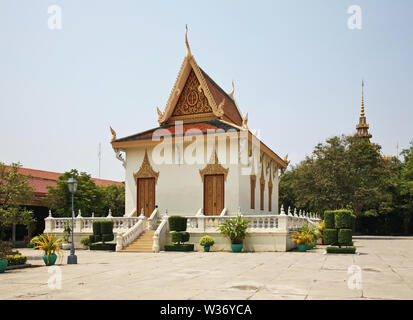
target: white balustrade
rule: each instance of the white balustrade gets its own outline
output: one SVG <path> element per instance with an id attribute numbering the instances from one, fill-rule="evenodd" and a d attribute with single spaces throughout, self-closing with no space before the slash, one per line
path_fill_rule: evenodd
<path id="1" fill-rule="evenodd" d="M 122 235 L 118 234 L 116 238 L 116 251 L 120 251 L 131 243 L 145 230 L 145 219 L 138 219 L 138 222 L 136 223 L 124 233 Z"/>
<path id="2" fill-rule="evenodd" d="M 152 230 L 154 229 L 159 218 L 159 211 L 156 207 L 147 221 L 148 223 L 148 230 Z"/>

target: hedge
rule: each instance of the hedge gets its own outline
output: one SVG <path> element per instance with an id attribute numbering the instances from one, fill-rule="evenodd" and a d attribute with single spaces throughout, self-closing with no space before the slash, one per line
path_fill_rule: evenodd
<path id="1" fill-rule="evenodd" d="M 335 228 L 340 229 L 351 229 L 352 227 L 352 219 L 351 214 L 352 216 L 352 211 L 350 210 L 336 210 L 335 213 Z"/>
<path id="2" fill-rule="evenodd" d="M 324 244 L 329 245 L 333 245 L 337 244 L 338 236 L 337 230 L 335 229 L 324 229 L 323 234 L 323 238 Z"/>
<path id="3" fill-rule="evenodd" d="M 93 230 L 93 234 L 96 235 L 100 235 L 101 233 L 101 226 L 100 221 L 97 221 L 93 222 L 92 226 Z M 100 241 L 99 239 L 98 241 Z"/>
<path id="4" fill-rule="evenodd" d="M 335 227 L 335 220 L 334 215 L 335 217 L 335 212 L 331 210 L 326 210 L 324 213 L 325 228 L 328 229 L 334 229 Z"/>
<path id="5" fill-rule="evenodd" d="M 352 241 L 352 230 L 350 229 L 340 229 L 338 232 L 338 244 L 340 245 L 349 246 L 353 244 Z"/>
<path id="6" fill-rule="evenodd" d="M 328 252 L 326 253 L 335 253 L 350 254 L 354 254 L 356 252 L 356 248 L 354 247 L 340 247 L 342 248 L 336 247 L 327 247 L 326 251 Z"/>
<path id="7" fill-rule="evenodd" d="M 164 249 L 166 250 L 164 251 L 186 251 L 184 252 L 190 251 L 194 251 L 194 244 L 166 244 Z"/>
<path id="8" fill-rule="evenodd" d="M 178 216 L 172 216 L 168 218 L 169 226 L 169 227 L 171 231 L 186 231 L 187 225 L 187 219 L 186 217 Z"/>
<path id="9" fill-rule="evenodd" d="M 184 232 L 171 232 L 171 242 L 178 243 L 185 242 L 189 241 L 190 235 L 188 232 L 182 231 Z"/>
<path id="10" fill-rule="evenodd" d="M 105 220 L 101 220 L 103 221 L 98 221 L 100 222 L 101 234 L 113 234 L 113 221 Z M 109 239 L 108 241 L 110 241 Z"/>
<path id="11" fill-rule="evenodd" d="M 98 250 L 115 251 L 116 249 L 116 244 L 112 243 L 98 243 L 96 244 L 91 244 L 90 246 L 90 250 Z"/>
<path id="12" fill-rule="evenodd" d="M 27 256 L 25 256 L 20 254 L 16 254 L 14 255 L 6 255 L 6 259 L 8 260 L 8 265 L 11 266 L 19 265 L 23 265 L 25 264 L 27 260 Z"/>

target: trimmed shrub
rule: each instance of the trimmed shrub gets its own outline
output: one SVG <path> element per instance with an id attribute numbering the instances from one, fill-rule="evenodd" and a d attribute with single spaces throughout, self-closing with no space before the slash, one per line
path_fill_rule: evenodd
<path id="1" fill-rule="evenodd" d="M 106 220 L 102 220 L 101 222 L 100 220 L 100 228 L 101 234 L 113 234 L 113 221 Z"/>
<path id="2" fill-rule="evenodd" d="M 186 231 L 187 225 L 187 219 L 186 217 L 178 216 L 172 216 L 168 218 L 169 226 L 170 230 L 173 231 Z"/>
<path id="3" fill-rule="evenodd" d="M 351 217 L 352 211 L 348 210 L 336 210 L 335 213 L 335 228 L 340 229 L 351 229 L 352 227 L 352 219 Z"/>
<path id="4" fill-rule="evenodd" d="M 186 251 L 184 252 L 190 251 L 194 251 L 194 244 L 166 244 L 164 249 L 166 250 L 164 251 Z"/>
<path id="5" fill-rule="evenodd" d="M 101 226 L 100 221 L 95 221 L 92 226 L 93 230 L 93 234 L 96 235 L 100 235 L 101 233 Z M 98 241 L 100 241 L 99 239 Z"/>
<path id="6" fill-rule="evenodd" d="M 324 229 L 323 234 L 323 238 L 324 244 L 329 245 L 333 245 L 337 244 L 338 236 L 337 230 L 335 229 Z"/>
<path id="7" fill-rule="evenodd" d="M 351 213 L 352 230 L 354 234 L 356 227 L 356 215 L 352 214 Z"/>
<path id="8" fill-rule="evenodd" d="M 350 229 L 339 229 L 338 234 L 338 243 L 339 245 L 348 246 L 352 245 L 352 230 Z"/>
<path id="9" fill-rule="evenodd" d="M 324 213 L 325 228 L 328 229 L 334 229 L 335 227 L 335 220 L 334 215 L 335 217 L 335 212 L 331 210 L 326 210 Z"/>
<path id="10" fill-rule="evenodd" d="M 354 247 L 340 247 L 342 248 L 336 247 L 327 247 L 326 252 L 329 253 L 349 254 L 354 254 L 356 252 L 356 248 Z"/>
<path id="11" fill-rule="evenodd" d="M 25 256 L 20 254 L 16 254 L 14 255 L 7 255 L 6 258 L 8 261 L 8 265 L 11 266 L 19 265 L 23 265 L 25 264 L 27 260 L 27 256 Z"/>
<path id="12" fill-rule="evenodd" d="M 92 235 L 90 236 L 89 237 L 90 243 L 93 243 L 102 241 L 102 239 L 101 235 Z"/>
<path id="13" fill-rule="evenodd" d="M 171 242 L 178 243 L 186 242 L 189 241 L 190 235 L 188 232 L 178 232 L 174 231 L 176 232 L 171 232 Z"/>
<path id="14" fill-rule="evenodd" d="M 108 242 L 114 240 L 114 235 L 113 233 L 111 234 L 102 234 L 102 241 L 103 243 Z"/>
<path id="15" fill-rule="evenodd" d="M 98 243 L 96 244 L 91 244 L 90 246 L 90 250 L 98 250 L 115 251 L 116 249 L 116 244 L 112 243 Z"/>

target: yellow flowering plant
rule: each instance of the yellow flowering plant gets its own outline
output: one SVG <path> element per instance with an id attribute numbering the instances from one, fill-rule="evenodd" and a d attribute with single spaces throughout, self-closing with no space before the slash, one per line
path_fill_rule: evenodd
<path id="1" fill-rule="evenodd" d="M 47 262 L 48 264 L 49 262 L 49 255 L 57 253 L 61 258 L 63 257 L 63 253 L 59 246 L 59 245 L 63 243 L 64 240 L 61 238 L 57 238 L 55 234 L 50 235 L 47 233 L 39 236 L 37 241 L 35 241 L 35 247 L 36 249 L 43 250 L 46 256 Z"/>

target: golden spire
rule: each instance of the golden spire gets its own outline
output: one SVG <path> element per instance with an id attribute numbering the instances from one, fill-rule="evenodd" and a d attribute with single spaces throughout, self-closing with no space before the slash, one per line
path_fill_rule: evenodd
<path id="1" fill-rule="evenodd" d="M 362 95 L 361 110 L 361 115 L 360 115 L 361 117 L 365 117 L 364 108 L 364 80 L 362 80 Z"/>
<path id="2" fill-rule="evenodd" d="M 189 46 L 188 37 L 187 39 L 188 28 L 186 24 L 185 40 L 185 42 L 187 49 L 186 56 L 188 57 L 192 56 L 191 51 Z"/>

